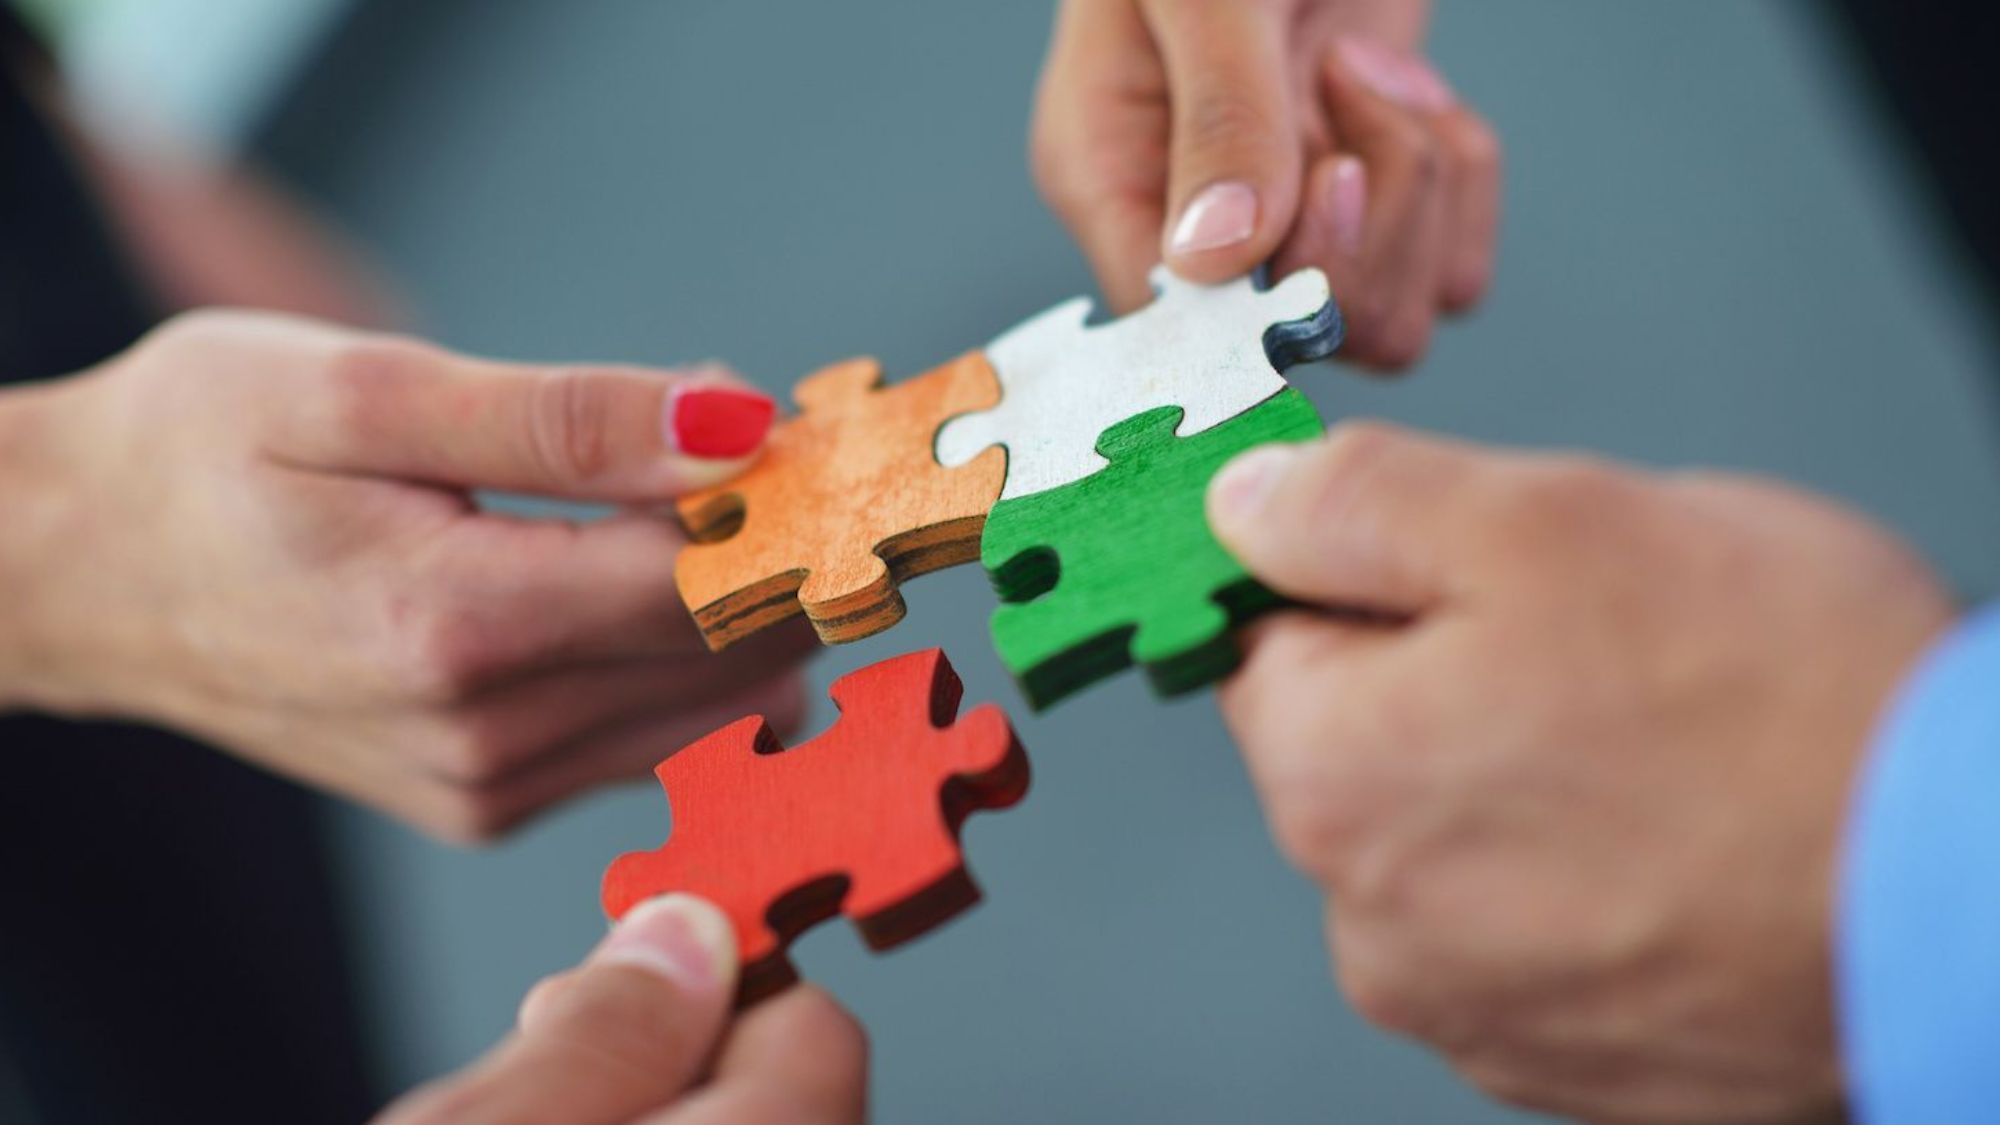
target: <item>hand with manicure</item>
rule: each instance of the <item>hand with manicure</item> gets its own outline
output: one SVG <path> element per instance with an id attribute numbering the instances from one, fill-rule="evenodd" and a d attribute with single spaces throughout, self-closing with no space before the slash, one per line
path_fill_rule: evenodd
<path id="1" fill-rule="evenodd" d="M 719 657 L 707 651 L 674 587 L 674 559 L 684 540 L 671 520 L 645 509 L 734 474 L 755 458 L 773 418 L 773 403 L 719 368 L 669 372 L 633 368 L 517 365 L 467 358 L 418 342 L 271 314 L 203 311 L 172 320 L 126 352 L 77 377 L 0 393 L 0 471 L 10 532 L 0 540 L 0 707 L 137 720 L 180 729 L 280 773 L 369 804 L 449 840 L 484 840 L 563 799 L 604 782 L 645 776 L 663 753 L 744 712 L 793 721 L 805 706 L 794 666 L 813 644 L 809 633 L 780 629 Z M 587 522 L 521 519 L 482 510 L 471 490 L 491 489 L 627 505 L 625 513 Z"/>
<path id="2" fill-rule="evenodd" d="M 1224 281 L 1270 262 L 1277 277 L 1306 265 L 1326 271 L 1349 324 L 1342 356 L 1365 367 L 1394 371 L 1424 355 L 1438 315 L 1472 307 L 1486 291 L 1493 269 L 1500 197 L 1500 146 L 1495 134 L 1420 56 L 1428 0 L 1267 0 L 1221 3 L 1198 0 L 1066 0 L 1059 13 L 1041 81 L 1032 135 L 1032 157 L 1038 186 L 1084 249 L 1114 309 L 1126 311 L 1151 299 L 1145 275 L 1161 259 L 1191 281 Z"/>

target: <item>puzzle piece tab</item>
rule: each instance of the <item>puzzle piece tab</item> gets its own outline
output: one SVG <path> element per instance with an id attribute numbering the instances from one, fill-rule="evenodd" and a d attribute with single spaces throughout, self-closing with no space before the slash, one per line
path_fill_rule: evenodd
<path id="1" fill-rule="evenodd" d="M 679 890 L 717 902 L 733 924 L 743 965 L 739 998 L 744 1004 L 785 987 L 797 977 L 784 950 L 804 929 L 839 912 L 850 917 L 871 949 L 883 950 L 919 935 L 976 902 L 980 894 L 963 866 L 958 831 L 969 812 L 1011 806 L 1027 792 L 1029 763 L 1003 711 L 990 703 L 958 716 L 962 684 L 941 651 L 933 648 L 867 666 L 836 680 L 829 691 L 842 714 L 826 733 L 787 749 L 759 716 L 742 719 L 670 755 L 656 770 L 673 812 L 670 837 L 660 849 L 621 856 L 606 871 L 602 894 L 605 911 L 615 919 L 646 898 Z"/>
<path id="2" fill-rule="evenodd" d="M 1004 451 L 994 449 L 953 468 L 940 467 L 932 455 L 934 436 L 944 419 L 995 404 L 1000 389 L 987 359 L 975 351 L 917 377 L 885 388 L 877 362 L 860 358 L 831 366 L 801 381 L 793 393 L 801 413 L 775 427 L 760 460 L 740 478 L 681 499 L 677 509 L 696 543 L 683 550 L 675 570 L 679 588 L 711 648 L 718 649 L 802 610 L 827 644 L 853 641 L 888 628 L 905 614 L 897 582 L 976 558 L 983 520 L 1001 490 L 1006 465 Z"/>
<path id="3" fill-rule="evenodd" d="M 1103 471 L 1056 489 L 998 503 L 988 518 L 981 556 L 1003 601 L 990 622 L 996 649 L 1037 710 L 1133 663 L 1142 665 L 1158 693 L 1171 696 L 1206 685 L 1233 670 L 1240 656 L 1230 626 L 1279 603 L 1277 596 L 1253 579 L 1210 533 L 1203 504 L 1208 481 L 1236 453 L 1267 442 L 1309 440 L 1324 431 L 1312 403 L 1288 388 L 1237 417 L 1188 437 L 1173 436 L 1182 412 L 1176 406 L 1151 410 L 1107 428 L 1095 447 L 1110 462 Z"/>
<path id="4" fill-rule="evenodd" d="M 1150 306 L 1103 326 L 1086 326 L 1092 302 L 1081 297 L 1051 308 L 994 340 L 986 349 L 1003 389 L 997 408 L 949 421 L 938 434 L 937 457 L 945 466 L 968 463 L 994 444 L 1007 448 L 1006 482 L 1000 499 L 1012 500 L 1067 485 L 1102 469 L 1106 461 L 1094 450 L 1099 435 L 1122 420 L 1161 406 L 1183 408 L 1177 432 L 1182 438 L 1204 431 L 1257 405 L 1285 388 L 1280 372 L 1296 364 L 1328 357 L 1339 344 L 1343 328 L 1324 275 L 1316 269 L 1299 270 L 1268 290 L 1258 291 L 1248 277 L 1214 287 L 1183 281 L 1161 265 L 1151 275 L 1159 296 Z"/>

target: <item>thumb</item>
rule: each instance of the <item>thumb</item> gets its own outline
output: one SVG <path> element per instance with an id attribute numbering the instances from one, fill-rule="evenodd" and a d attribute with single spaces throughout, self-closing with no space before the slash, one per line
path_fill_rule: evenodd
<path id="1" fill-rule="evenodd" d="M 761 447 L 776 413 L 773 402 L 718 364 L 666 372 L 636 367 L 510 364 L 474 359 L 408 340 L 370 338 L 343 348 L 308 384 L 308 391 L 283 410 L 278 455 L 314 467 L 469 488 L 485 488 L 590 500 L 640 502 L 662 499 L 719 482 L 744 469 Z"/>
<path id="2" fill-rule="evenodd" d="M 692 896 L 672 895 L 644 903 L 630 911 L 580 968 L 540 983 L 523 1002 L 519 1031 L 475 1066 L 421 1091 L 391 1108 L 378 1125 L 495 1120 L 571 1122 L 575 1125 L 618 1125 L 673 1103 L 706 1067 L 727 1021 L 737 972 L 735 939 L 729 922 L 716 907 Z"/>
<path id="3" fill-rule="evenodd" d="M 1407 616 L 1420 614 L 1446 599 L 1456 582 L 1454 547 L 1463 542 L 1468 492 L 1482 466 L 1471 448 L 1373 423 L 1344 425 L 1314 444 L 1263 446 L 1236 457 L 1211 480 L 1207 496 L 1208 519 L 1216 534 L 1256 577 L 1284 595 L 1330 608 Z"/>
<path id="4" fill-rule="evenodd" d="M 1154 28 L 1167 72 L 1172 110 L 1167 228 L 1163 252 L 1169 265 L 1189 280 L 1217 282 L 1250 272 L 1271 256 L 1294 220 L 1301 189 L 1303 154 L 1287 72 L 1282 22 L 1271 5 L 1228 3 L 1156 3 Z"/>

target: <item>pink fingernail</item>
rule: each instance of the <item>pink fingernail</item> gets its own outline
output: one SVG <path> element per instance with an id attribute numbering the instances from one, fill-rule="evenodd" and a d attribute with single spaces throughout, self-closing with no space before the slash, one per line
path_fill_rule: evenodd
<path id="1" fill-rule="evenodd" d="M 1339 41 L 1338 48 L 1341 57 L 1358 80 L 1384 98 L 1411 109 L 1426 112 L 1442 112 L 1456 105 L 1456 95 L 1438 72 L 1424 60 L 1397 50 L 1371 38 L 1348 35 Z"/>
<path id="2" fill-rule="evenodd" d="M 1187 205 L 1169 237 L 1166 252 L 1171 256 L 1217 249 L 1245 241 L 1254 233 L 1258 204 L 1255 189 L 1241 181 L 1226 181 L 1210 185 L 1199 192 Z"/>
<path id="3" fill-rule="evenodd" d="M 735 938 L 728 919 L 712 904 L 690 895 L 673 894 L 643 902 L 629 911 L 588 957 L 589 964 L 625 964 L 651 971 L 690 992 L 709 993 L 723 989 L 733 972 L 736 953 Z"/>
<path id="4" fill-rule="evenodd" d="M 1359 253 L 1363 239 L 1368 190 L 1365 166 L 1357 156 L 1344 155 L 1337 158 L 1332 171 L 1330 193 L 1328 204 L 1337 247 L 1340 253 L 1351 258 Z"/>

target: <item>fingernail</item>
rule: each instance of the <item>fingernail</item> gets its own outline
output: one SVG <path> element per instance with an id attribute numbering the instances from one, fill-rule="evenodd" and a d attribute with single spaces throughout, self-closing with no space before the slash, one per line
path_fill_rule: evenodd
<path id="1" fill-rule="evenodd" d="M 671 894 L 643 902 L 628 912 L 591 954 L 586 963 L 629 965 L 654 972 L 689 992 L 710 993 L 729 987 L 735 971 L 736 947 L 732 926 L 718 908 L 703 899 L 683 894 Z"/>
<path id="2" fill-rule="evenodd" d="M 1210 185 L 1202 190 L 1188 203 L 1168 240 L 1167 254 L 1178 255 L 1216 249 L 1246 241 L 1253 233 L 1257 217 L 1257 194 L 1249 184 L 1238 181 L 1227 181 Z"/>
<path id="3" fill-rule="evenodd" d="M 748 456 L 761 446 L 771 427 L 777 409 L 772 398 L 750 389 L 710 382 L 693 381 L 676 384 L 668 393 L 665 425 L 668 447 L 688 457 L 716 460 L 732 460 Z"/>
<path id="4" fill-rule="evenodd" d="M 1223 467 L 1211 481 L 1208 491 L 1208 502 L 1211 519 L 1218 524 L 1240 526 L 1253 517 L 1299 453 L 1297 445 L 1279 443 L 1253 449 L 1235 458 Z"/>
<path id="5" fill-rule="evenodd" d="M 1359 158 L 1351 155 L 1337 157 L 1332 173 L 1329 206 L 1337 248 L 1343 255 L 1352 258 L 1359 253 L 1363 237 L 1367 203 L 1367 182 L 1365 166 Z"/>
<path id="6" fill-rule="evenodd" d="M 1441 112 L 1453 107 L 1458 99 L 1450 86 L 1428 62 L 1367 37 L 1347 36 L 1340 40 L 1338 47 L 1341 57 L 1358 80 L 1382 97 L 1411 109 L 1427 112 Z"/>

